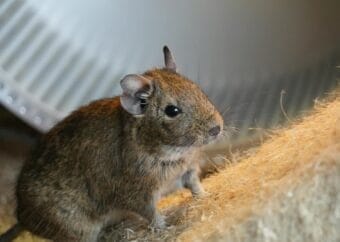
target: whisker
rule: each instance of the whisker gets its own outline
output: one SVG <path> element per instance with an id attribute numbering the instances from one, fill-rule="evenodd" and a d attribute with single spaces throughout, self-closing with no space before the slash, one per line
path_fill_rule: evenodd
<path id="1" fill-rule="evenodd" d="M 234 126 L 224 126 L 223 129 L 223 131 L 228 132 L 239 132 L 240 130 L 240 129 Z"/>
<path id="2" fill-rule="evenodd" d="M 229 111 L 230 111 L 231 108 L 228 106 L 222 111 L 221 115 L 223 116 Z"/>

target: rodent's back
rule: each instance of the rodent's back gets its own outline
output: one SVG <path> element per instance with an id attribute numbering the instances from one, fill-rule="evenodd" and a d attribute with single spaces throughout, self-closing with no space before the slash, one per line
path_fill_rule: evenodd
<path id="1" fill-rule="evenodd" d="M 72 168 L 69 166 L 78 166 L 77 161 L 82 162 L 90 160 L 94 156 L 98 159 L 100 154 L 99 151 L 110 147 L 110 151 L 114 148 L 113 144 L 117 144 L 121 137 L 123 128 L 123 113 L 119 102 L 119 98 L 114 98 L 110 99 L 104 99 L 93 102 L 88 105 L 83 107 L 72 113 L 66 118 L 59 123 L 45 135 L 40 140 L 25 164 L 24 169 L 34 165 L 34 170 L 42 166 L 52 165 L 57 162 L 67 166 L 67 168 Z M 65 164 L 71 160 L 73 164 Z"/>

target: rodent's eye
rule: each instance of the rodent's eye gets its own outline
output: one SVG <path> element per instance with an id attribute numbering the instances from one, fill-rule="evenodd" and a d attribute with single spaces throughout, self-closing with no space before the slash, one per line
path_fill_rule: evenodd
<path id="1" fill-rule="evenodd" d="M 170 117 L 174 117 L 181 113 L 182 111 L 181 109 L 173 105 L 170 105 L 166 106 L 165 110 L 165 114 Z"/>

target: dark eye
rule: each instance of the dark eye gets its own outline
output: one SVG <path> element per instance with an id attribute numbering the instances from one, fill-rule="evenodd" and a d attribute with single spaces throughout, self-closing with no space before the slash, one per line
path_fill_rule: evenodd
<path id="1" fill-rule="evenodd" d="M 170 105 L 166 106 L 165 110 L 165 114 L 170 117 L 174 117 L 181 113 L 182 111 L 181 109 L 173 105 Z"/>

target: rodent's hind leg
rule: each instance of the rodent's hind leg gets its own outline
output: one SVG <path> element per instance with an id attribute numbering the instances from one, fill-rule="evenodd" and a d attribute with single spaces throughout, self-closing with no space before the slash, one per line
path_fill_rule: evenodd
<path id="1" fill-rule="evenodd" d="M 98 236 L 104 224 L 94 223 L 87 221 L 82 220 L 82 223 L 80 227 L 79 224 L 75 223 L 72 227 L 69 223 L 67 227 L 68 228 L 63 231 L 61 231 L 52 238 L 54 242 L 95 242 L 98 240 Z"/>
<path id="2" fill-rule="evenodd" d="M 95 241 L 102 227 L 102 222 L 95 220 L 84 214 L 79 206 L 65 206 L 63 207 L 59 204 L 45 204 L 45 206 L 40 206 L 33 209 L 29 206 L 18 210 L 18 219 L 25 229 L 39 236 L 55 241 L 61 241 L 66 242 L 71 241 L 80 242 Z"/>
<path id="3" fill-rule="evenodd" d="M 183 186 L 191 191 L 193 197 L 197 198 L 206 196 L 208 194 L 204 189 L 201 184 L 197 169 L 191 169 L 187 171 L 186 172 L 182 177 Z"/>

